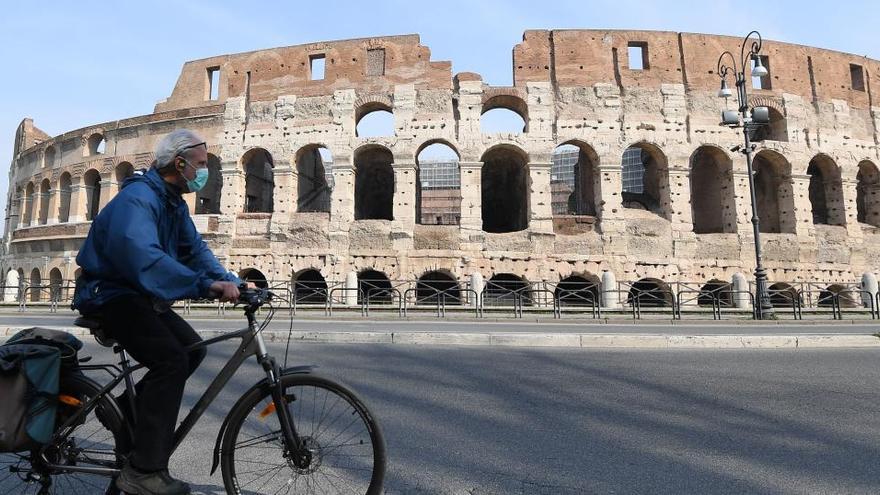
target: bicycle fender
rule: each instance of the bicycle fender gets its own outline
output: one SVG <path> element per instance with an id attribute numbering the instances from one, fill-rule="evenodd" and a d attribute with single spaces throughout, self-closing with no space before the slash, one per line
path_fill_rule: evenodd
<path id="1" fill-rule="evenodd" d="M 227 414 L 218 432 L 213 453 L 212 468 L 211 466 L 210 475 L 213 475 L 219 465 L 219 460 L 222 443 L 228 428 L 228 424 L 231 414 Z M 304 365 L 285 368 L 280 370 L 281 377 L 288 374 L 309 374 L 317 366 L 311 365 Z M 236 410 L 240 402 L 251 393 L 255 389 L 268 387 L 267 378 L 263 378 L 244 393 L 229 412 Z"/>

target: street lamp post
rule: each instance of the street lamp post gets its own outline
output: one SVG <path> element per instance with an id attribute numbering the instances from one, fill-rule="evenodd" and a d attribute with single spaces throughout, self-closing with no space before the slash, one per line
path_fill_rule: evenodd
<path id="1" fill-rule="evenodd" d="M 717 70 L 722 85 L 717 96 L 725 98 L 732 96 L 732 92 L 727 83 L 727 76 L 732 74 L 735 79 L 739 112 L 722 111 L 722 124 L 733 128 L 742 127 L 745 147 L 740 151 L 745 154 L 748 174 L 752 214 L 751 221 L 753 228 L 756 264 L 754 273 L 756 286 L 756 314 L 759 319 L 772 317 L 773 309 L 767 290 L 767 274 L 762 264 L 762 255 L 759 222 L 752 156 L 753 146 L 749 132 L 760 127 L 769 124 L 769 110 L 765 107 L 750 108 L 746 88 L 746 70 L 748 61 L 756 62 L 751 72 L 751 77 L 766 77 L 769 71 L 763 65 L 759 54 L 763 43 L 759 32 L 753 30 L 743 39 L 739 68 L 733 54 L 729 51 L 724 51 L 718 59 Z M 726 64 L 725 57 L 729 58 L 730 66 Z"/>

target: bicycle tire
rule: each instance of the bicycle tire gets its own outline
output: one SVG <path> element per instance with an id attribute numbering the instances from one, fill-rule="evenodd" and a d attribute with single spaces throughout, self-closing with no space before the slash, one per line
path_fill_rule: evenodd
<path id="1" fill-rule="evenodd" d="M 108 395 L 99 399 L 94 409 L 84 418 L 75 424 L 72 432 L 56 445 L 50 446 L 46 453 L 53 463 L 70 465 L 122 468 L 123 454 L 129 450 L 131 445 L 130 434 L 115 400 Z M 0 493 L 19 494 L 86 494 L 103 493 L 109 495 L 116 495 L 121 492 L 115 487 L 115 478 L 99 475 L 53 471 L 42 468 L 40 461 L 34 462 L 38 455 L 36 452 L 0 454 Z M 77 399 L 81 404 L 98 395 L 101 387 L 90 379 L 76 372 L 70 372 L 61 377 L 58 394 Z M 78 411 L 80 406 L 59 401 L 56 421 L 56 428 Z M 42 480 L 47 477 L 51 481 L 47 487 Z M 13 467 L 23 471 L 13 472 Z"/>
<path id="2" fill-rule="evenodd" d="M 228 494 L 281 493 L 286 486 L 289 493 L 349 493 L 373 495 L 381 493 L 386 464 L 384 440 L 379 426 L 365 404 L 348 388 L 334 381 L 312 374 L 288 374 L 281 377 L 285 397 L 297 431 L 313 453 L 312 461 L 307 468 L 297 468 L 286 458 L 278 419 L 268 387 L 256 387 L 242 397 L 229 413 L 229 423 L 221 445 L 221 469 L 226 490 Z M 257 475 L 263 473 L 268 479 L 258 481 Z M 257 456 L 268 457 L 267 461 L 258 460 Z M 361 428 L 349 429 L 358 422 Z"/>

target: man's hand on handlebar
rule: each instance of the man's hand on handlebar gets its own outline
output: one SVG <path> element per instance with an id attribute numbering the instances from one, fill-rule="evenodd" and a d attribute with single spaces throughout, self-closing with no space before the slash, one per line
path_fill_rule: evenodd
<path id="1" fill-rule="evenodd" d="M 223 281 L 216 281 L 211 284 L 209 289 L 212 295 L 222 302 L 230 302 L 234 303 L 238 301 L 240 294 L 238 285 L 233 282 Z"/>

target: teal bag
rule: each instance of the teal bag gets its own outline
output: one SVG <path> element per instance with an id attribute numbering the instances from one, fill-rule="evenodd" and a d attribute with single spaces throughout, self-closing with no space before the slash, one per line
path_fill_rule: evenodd
<path id="1" fill-rule="evenodd" d="M 19 452 L 36 448 L 50 440 L 54 431 L 60 378 L 61 355 L 59 349 L 53 346 L 26 344 L 9 344 L 0 346 L 0 428 L 0 452 Z"/>

